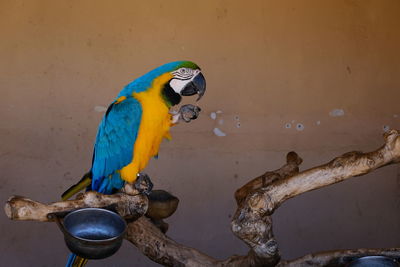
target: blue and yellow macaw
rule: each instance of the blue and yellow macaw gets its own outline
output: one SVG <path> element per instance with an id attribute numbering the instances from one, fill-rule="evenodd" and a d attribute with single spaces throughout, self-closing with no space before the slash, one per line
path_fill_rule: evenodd
<path id="1" fill-rule="evenodd" d="M 178 61 L 165 64 L 134 80 L 126 86 L 108 108 L 99 126 L 94 149 L 91 170 L 75 185 L 70 188 L 62 195 L 62 199 L 66 200 L 76 193 L 84 189 L 97 191 L 104 194 L 111 194 L 123 187 L 126 182 L 132 183 L 136 181 L 139 174 L 146 166 L 150 159 L 157 156 L 160 144 L 163 138 L 170 139 L 169 129 L 178 119 L 170 114 L 170 108 L 180 102 L 183 96 L 199 95 L 198 100 L 202 97 L 206 89 L 205 79 L 200 69 L 195 63 L 188 61 Z M 82 266 L 88 261 L 73 254 L 68 260 L 67 267 L 74 266 Z"/>

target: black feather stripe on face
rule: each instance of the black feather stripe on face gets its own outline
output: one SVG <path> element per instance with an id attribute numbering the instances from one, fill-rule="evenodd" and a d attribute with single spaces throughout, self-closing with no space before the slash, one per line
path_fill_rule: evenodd
<path id="1" fill-rule="evenodd" d="M 173 90 L 168 81 L 164 86 L 163 90 L 162 91 L 162 95 L 166 102 L 171 106 L 172 106 L 176 105 L 180 103 L 182 97 L 177 93 Z"/>

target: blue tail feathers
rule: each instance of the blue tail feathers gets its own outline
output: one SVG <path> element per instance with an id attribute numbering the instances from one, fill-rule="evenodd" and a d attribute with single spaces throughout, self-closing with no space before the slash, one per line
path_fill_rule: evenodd
<path id="1" fill-rule="evenodd" d="M 77 256 L 76 254 L 71 253 L 69 257 L 67 262 L 66 267 L 73 267 L 73 264 Z"/>

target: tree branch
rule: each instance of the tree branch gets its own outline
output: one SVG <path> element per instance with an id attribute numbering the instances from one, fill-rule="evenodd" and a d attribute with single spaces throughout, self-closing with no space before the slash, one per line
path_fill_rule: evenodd
<path id="1" fill-rule="evenodd" d="M 115 205 L 117 212 L 126 217 L 140 218 L 128 224 L 126 239 L 138 247 L 141 252 L 154 261 L 167 266 L 274 266 L 278 264 L 282 266 L 328 266 L 334 263 L 339 266 L 359 256 L 370 255 L 386 255 L 400 259 L 400 248 L 374 250 L 370 249 L 342 250 L 308 255 L 292 261 L 280 261 L 278 245 L 273 236 L 271 215 L 284 201 L 303 193 L 343 181 L 351 177 L 362 175 L 389 164 L 400 162 L 400 135 L 398 131 L 393 130 L 385 135 L 385 144 L 380 148 L 369 153 L 351 152 L 336 158 L 328 163 L 299 173 L 299 166 L 303 160 L 294 152 L 287 153 L 287 163 L 279 169 L 271 172 L 267 172 L 261 176 L 254 179 L 236 191 L 235 196 L 238 206 L 231 223 L 233 233 L 250 247 L 249 254 L 242 256 L 232 256 L 225 260 L 217 260 L 195 249 L 179 244 L 165 235 L 147 217 L 141 217 L 146 211 L 149 204 L 146 196 L 136 194 L 137 192 L 131 188 L 127 188 L 125 192 L 112 195 L 104 195 L 94 192 L 87 192 L 75 200 L 57 202 L 47 205 L 22 197 L 12 197 L 6 202 L 5 210 L 8 217 L 14 220 L 27 220 L 48 221 L 47 213 L 60 212 L 86 207 L 103 207 Z M 168 196 L 168 205 L 158 203 L 154 210 L 160 207 L 169 207 L 169 211 L 160 214 L 172 214 L 179 201 L 172 196 Z M 160 197 L 154 199 L 160 202 Z"/>
<path id="2" fill-rule="evenodd" d="M 279 169 L 272 171 L 268 171 L 262 175 L 250 181 L 235 192 L 235 198 L 238 204 L 244 200 L 248 195 L 258 189 L 269 186 L 271 183 L 293 176 L 299 172 L 299 166 L 303 160 L 293 151 L 288 153 L 286 159 L 287 163 Z"/>
<path id="3" fill-rule="evenodd" d="M 40 221 L 44 222 L 50 220 L 46 217 L 50 213 L 55 213 L 66 212 L 80 208 L 93 207 L 102 208 L 111 206 L 122 216 L 129 219 L 137 218 L 145 214 L 148 207 L 148 200 L 146 196 L 139 194 L 132 195 L 121 193 L 110 195 L 105 195 L 92 191 L 90 191 L 80 195 L 77 199 L 57 202 L 48 205 L 37 202 L 21 196 L 12 196 L 6 203 L 5 208 L 5 212 L 8 218 L 12 220 L 25 220 Z M 138 191 L 131 191 L 136 193 Z"/>
<path id="4" fill-rule="evenodd" d="M 267 209 L 270 213 L 280 205 L 280 204 L 289 199 L 300 194 L 326 186 L 343 181 L 349 178 L 366 174 L 376 169 L 391 164 L 400 162 L 400 141 L 399 132 L 394 129 L 384 135 L 385 143 L 382 147 L 374 151 L 368 153 L 364 153 L 356 151 L 347 153 L 339 157 L 324 165 L 307 170 L 285 180 L 279 181 L 266 188 L 263 193 L 271 200 Z"/>
<path id="5" fill-rule="evenodd" d="M 152 260 L 165 266 L 217 266 L 218 261 L 207 255 L 202 253 L 195 249 L 179 244 L 165 235 L 145 217 L 142 217 L 137 220 L 129 224 L 127 230 L 126 239 L 135 245 L 141 252 Z"/>
<path id="6" fill-rule="evenodd" d="M 232 220 L 231 225 L 233 233 L 239 238 L 248 244 L 251 249 L 261 262 L 261 265 L 275 265 L 279 260 L 279 253 L 277 243 L 273 237 L 272 226 L 272 218 L 270 217 L 275 209 L 279 207 L 284 201 L 303 193 L 336 183 L 343 181 L 348 178 L 365 174 L 383 166 L 400 161 L 400 142 L 399 131 L 392 130 L 384 135 L 385 143 L 383 146 L 375 151 L 367 153 L 357 152 L 350 152 L 336 158 L 328 163 L 299 173 L 282 179 L 272 179 L 271 183 L 265 187 L 254 186 L 255 191 L 248 194 L 245 200 L 238 201 L 239 203 L 238 208 Z M 237 192 L 248 191 L 249 184 L 245 184 L 244 188 L 239 189 Z"/>

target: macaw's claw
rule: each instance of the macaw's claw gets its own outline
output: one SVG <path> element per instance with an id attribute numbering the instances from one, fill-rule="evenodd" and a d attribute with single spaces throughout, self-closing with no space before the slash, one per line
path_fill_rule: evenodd
<path id="1" fill-rule="evenodd" d="M 187 104 L 180 107 L 179 114 L 180 114 L 182 119 L 186 122 L 190 122 L 190 121 L 195 119 L 198 117 L 201 110 L 201 108 L 197 106 L 195 106 L 191 104 Z"/>
<path id="2" fill-rule="evenodd" d="M 135 182 L 135 188 L 141 193 L 143 193 L 147 195 L 150 193 L 153 187 L 153 183 L 151 182 L 150 178 L 147 174 L 143 173 L 139 173 Z"/>

